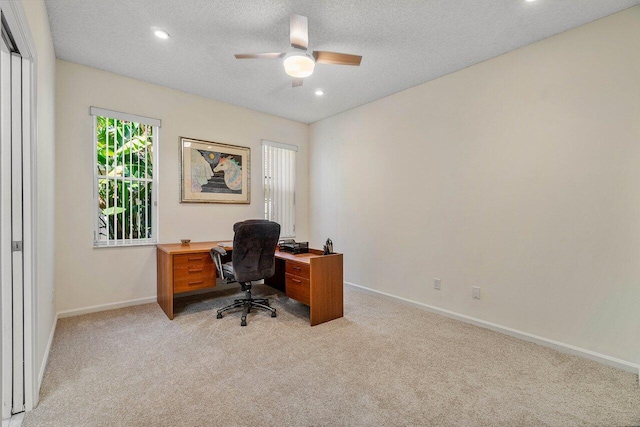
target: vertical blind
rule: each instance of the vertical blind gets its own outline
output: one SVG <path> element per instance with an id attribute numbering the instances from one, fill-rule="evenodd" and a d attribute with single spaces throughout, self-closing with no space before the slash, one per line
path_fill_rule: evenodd
<path id="1" fill-rule="evenodd" d="M 295 237 L 295 157 L 298 147 L 291 145 L 268 141 L 262 141 L 263 158 L 265 219 L 279 223 L 281 227 L 281 238 Z"/>

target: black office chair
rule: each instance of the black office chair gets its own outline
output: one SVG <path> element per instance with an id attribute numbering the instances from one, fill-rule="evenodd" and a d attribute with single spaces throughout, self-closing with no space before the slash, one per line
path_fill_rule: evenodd
<path id="1" fill-rule="evenodd" d="M 217 319 L 223 318 L 222 313 L 235 308 L 244 307 L 241 319 L 241 326 L 246 326 L 246 317 L 253 307 L 271 311 L 271 317 L 276 317 L 276 309 L 271 307 L 267 298 L 254 299 L 251 294 L 252 282 L 273 276 L 275 272 L 275 252 L 280 233 L 280 224 L 266 220 L 245 220 L 234 225 L 234 235 L 232 257 L 232 261 L 223 264 L 222 259 L 227 253 L 222 247 L 213 247 L 210 253 L 222 282 L 227 283 L 239 282 L 245 294 L 245 298 L 234 300 L 234 303 L 217 311 Z"/>

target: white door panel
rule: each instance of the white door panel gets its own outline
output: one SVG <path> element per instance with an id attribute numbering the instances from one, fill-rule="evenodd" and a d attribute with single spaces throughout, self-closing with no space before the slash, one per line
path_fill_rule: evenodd
<path id="1" fill-rule="evenodd" d="M 34 311 L 35 299 L 33 284 L 35 277 L 35 252 L 33 244 L 36 231 L 33 213 L 35 202 L 35 117 L 34 64 L 36 57 L 35 45 L 21 0 L 0 0 L 0 13 L 2 17 L 0 25 L 0 210 L 0 416 L 4 421 L 17 412 L 33 409 L 38 400 L 38 382 L 34 372 L 37 363 L 35 354 L 36 324 Z M 18 247 L 12 250 L 12 242 L 18 242 Z"/>
<path id="2" fill-rule="evenodd" d="M 34 237 L 35 225 L 33 221 L 32 208 L 35 204 L 31 187 L 31 177 L 34 169 L 31 162 L 36 157 L 32 155 L 31 136 L 31 115 L 32 111 L 31 94 L 31 83 L 32 79 L 31 68 L 32 64 L 30 60 L 22 57 L 22 136 L 23 144 L 22 156 L 23 160 L 22 167 L 23 209 L 22 213 L 23 229 L 23 248 L 22 252 L 23 262 L 23 297 L 24 301 L 23 312 L 23 320 L 24 364 L 23 368 L 24 376 L 24 400 L 25 410 L 31 410 L 34 406 L 33 383 L 34 385 L 33 367 L 36 363 L 35 359 L 33 343 L 29 332 L 33 330 L 34 321 L 32 308 L 35 302 L 32 287 L 34 273 L 32 269 L 34 257 L 34 248 L 32 244 Z"/>
<path id="3" fill-rule="evenodd" d="M 23 60 L 19 54 L 11 53 L 6 39 L 0 36 L 0 271 L 1 345 L 0 353 L 1 369 L 1 413 L 3 420 L 25 409 L 24 377 L 24 263 L 22 247 L 23 233 L 23 109 L 22 101 L 23 91 L 22 73 L 23 69 Z"/>
<path id="4" fill-rule="evenodd" d="M 13 404 L 12 413 L 24 412 L 24 376 L 23 365 L 24 361 L 23 318 L 23 253 L 22 249 L 23 233 L 23 200 L 22 167 L 23 158 L 22 151 L 22 107 L 21 103 L 22 97 L 22 57 L 17 54 L 11 54 L 11 60 L 12 130 L 11 134 L 12 150 L 12 169 L 11 173 L 12 189 L 12 250 L 13 322 Z"/>
<path id="5" fill-rule="evenodd" d="M 2 374 L 2 418 L 6 419 L 11 416 L 12 398 L 12 376 L 13 358 L 12 349 L 13 345 L 12 330 L 13 321 L 12 316 L 12 289 L 11 228 L 11 98 L 10 64 L 11 60 L 9 50 L 4 41 L 0 37 L 0 276 L 1 280 L 0 301 L 2 313 L 2 343 L 1 352 Z"/>

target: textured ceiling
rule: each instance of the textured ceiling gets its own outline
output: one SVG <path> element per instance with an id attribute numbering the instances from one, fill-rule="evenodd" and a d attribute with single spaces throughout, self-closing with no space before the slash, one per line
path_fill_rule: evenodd
<path id="1" fill-rule="evenodd" d="M 306 123 L 310 123 L 464 68 L 471 65 L 638 4 L 638 0 L 485 0 L 309 0 L 303 1 L 245 0 L 46 0 L 56 54 L 61 59 Z M 303 87 L 293 88 L 280 60 L 236 60 L 233 55 L 237 53 L 289 51 L 289 15 L 294 13 L 309 16 L 309 50 L 325 50 L 363 55 L 362 65 L 358 67 L 318 64 L 313 75 L 305 79 Z M 160 27 L 172 36 L 167 40 L 156 39 L 151 27 Z M 319 87 L 326 93 L 322 98 L 313 94 Z"/>

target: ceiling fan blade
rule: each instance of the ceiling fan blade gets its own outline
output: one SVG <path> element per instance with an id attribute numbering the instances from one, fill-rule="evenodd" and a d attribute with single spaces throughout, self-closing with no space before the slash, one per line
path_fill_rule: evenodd
<path id="1" fill-rule="evenodd" d="M 292 87 L 299 87 L 303 85 L 303 79 L 301 78 L 292 78 Z"/>
<path id="2" fill-rule="evenodd" d="M 308 21 L 307 17 L 299 15 L 290 15 L 290 39 L 292 47 L 306 50 L 308 47 Z"/>
<path id="3" fill-rule="evenodd" d="M 359 66 L 361 62 L 362 56 L 339 53 L 334 52 L 322 51 L 314 51 L 313 55 L 317 63 Z"/>
<path id="4" fill-rule="evenodd" d="M 255 54 L 235 54 L 236 59 L 275 59 L 284 57 L 287 54 L 283 53 L 257 53 Z"/>

